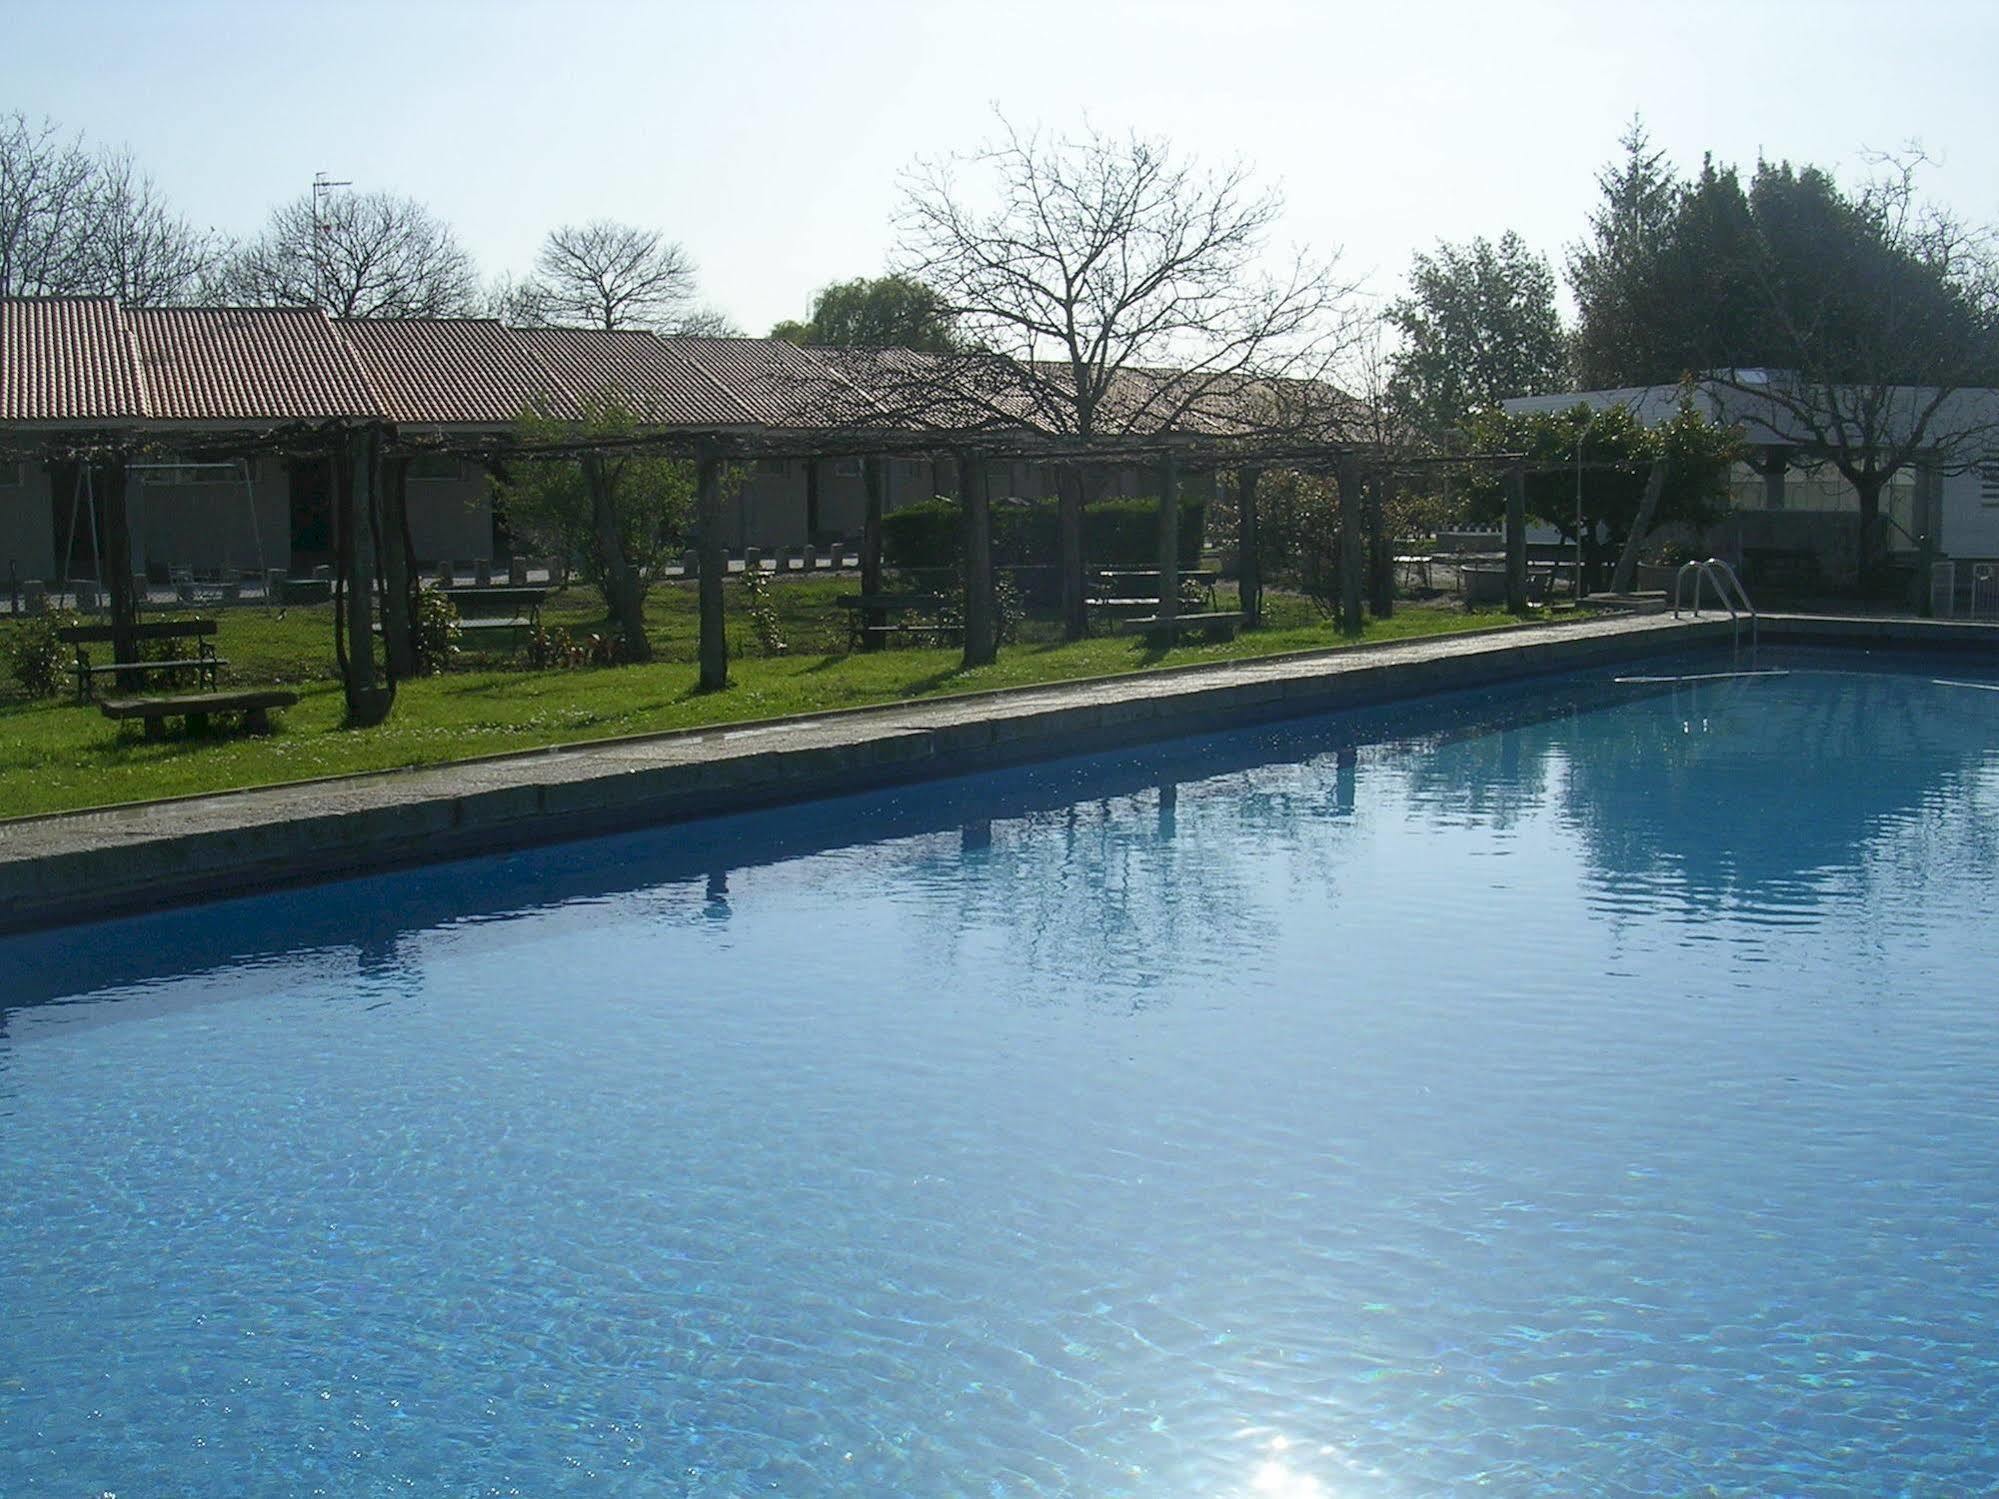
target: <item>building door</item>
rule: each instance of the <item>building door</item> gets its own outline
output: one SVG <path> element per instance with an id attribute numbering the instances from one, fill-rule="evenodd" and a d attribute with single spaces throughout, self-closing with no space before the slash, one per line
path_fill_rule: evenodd
<path id="1" fill-rule="evenodd" d="M 290 568 L 293 576 L 307 576 L 315 567 L 333 564 L 332 497 L 333 472 L 331 458 L 293 459 L 288 464 L 290 531 Z"/>
<path id="2" fill-rule="evenodd" d="M 50 463 L 52 529 L 56 576 L 63 578 L 99 579 L 99 558 L 106 545 L 105 517 L 103 497 L 95 484 L 84 487 L 82 466 L 74 462 Z"/>

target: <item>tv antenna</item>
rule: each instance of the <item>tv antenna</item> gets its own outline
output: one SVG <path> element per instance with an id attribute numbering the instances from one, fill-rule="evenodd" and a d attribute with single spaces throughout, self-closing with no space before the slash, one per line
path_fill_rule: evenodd
<path id="1" fill-rule="evenodd" d="M 354 185 L 350 180 L 332 180 L 323 170 L 314 174 L 311 187 L 313 290 L 315 307 L 324 307 L 324 241 L 329 229 L 322 210 L 324 201 L 334 190 Z"/>

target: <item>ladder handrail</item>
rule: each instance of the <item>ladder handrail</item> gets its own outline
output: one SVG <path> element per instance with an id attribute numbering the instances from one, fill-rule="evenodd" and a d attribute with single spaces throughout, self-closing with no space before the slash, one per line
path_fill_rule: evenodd
<path id="1" fill-rule="evenodd" d="M 1680 617 L 1685 581 L 1691 575 L 1694 581 L 1691 613 L 1699 617 L 1703 581 L 1711 582 L 1718 599 L 1728 610 L 1732 625 L 1738 628 L 1733 632 L 1739 639 L 1739 615 L 1746 614 L 1751 625 L 1752 653 L 1758 648 L 1759 616 L 1736 571 L 1723 559 L 1712 557 L 1684 563 L 1676 575 L 1674 597 L 1674 618 Z"/>

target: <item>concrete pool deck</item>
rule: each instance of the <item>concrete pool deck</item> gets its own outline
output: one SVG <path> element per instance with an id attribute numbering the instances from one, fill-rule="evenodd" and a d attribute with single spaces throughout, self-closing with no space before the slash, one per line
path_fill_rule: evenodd
<path id="1" fill-rule="evenodd" d="M 1730 620 L 1649 615 L 1550 623 L 1311 654 L 1279 656 L 748 724 L 577 744 L 494 758 L 0 822 L 0 931 L 43 928 L 183 902 L 747 809 L 1563 671 L 1730 640 Z M 1765 641 L 1964 647 L 1999 652 L 1999 626 L 1895 619 L 1765 615 Z"/>

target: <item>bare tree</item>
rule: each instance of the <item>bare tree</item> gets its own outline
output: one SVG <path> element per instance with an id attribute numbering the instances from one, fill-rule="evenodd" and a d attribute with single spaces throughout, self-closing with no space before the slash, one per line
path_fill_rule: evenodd
<path id="1" fill-rule="evenodd" d="M 0 117 L 0 296 L 55 296 L 84 294 L 93 289 L 87 251 L 97 163 L 80 136 L 65 137 L 51 120 L 36 122 L 17 112 Z"/>
<path id="2" fill-rule="evenodd" d="M 222 261 L 221 246 L 214 235 L 197 230 L 166 203 L 150 175 L 139 168 L 130 153 L 122 150 L 100 156 L 92 192 L 91 237 L 85 253 L 92 290 L 132 305 L 165 305 L 197 300 Z"/>
<path id="3" fill-rule="evenodd" d="M 1277 192 L 1257 189 L 1240 163 L 1211 173 L 1177 159 L 1166 141 L 1087 130 L 1075 139 L 1020 132 L 1002 119 L 1002 138 L 968 157 L 919 161 L 905 174 L 898 223 L 900 269 L 931 287 L 974 342 L 1016 361 L 1036 418 L 1067 434 L 1086 437 L 1170 427 L 1219 395 L 1232 404 L 1246 377 L 1317 376 L 1327 368 L 1337 319 L 1350 289 L 1334 280 L 1331 265 L 1299 254 L 1275 276 L 1264 270 L 1266 250 L 1284 204 Z M 968 167 L 984 178 L 983 193 L 968 192 L 961 174 Z M 1143 370 L 1142 382 L 1120 382 L 1126 372 Z"/>
<path id="4" fill-rule="evenodd" d="M 1298 253 L 1271 272 L 1266 255 L 1284 204 L 1276 192 L 1258 188 L 1240 163 L 1210 172 L 1177 157 L 1166 141 L 1087 130 L 1071 138 L 1019 131 L 1002 117 L 999 138 L 968 156 L 917 161 L 903 176 L 896 271 L 930 286 L 978 355 L 939 359 L 953 402 L 1000 426 L 1028 423 L 1084 442 L 1241 420 L 1246 386 L 1318 379 L 1340 341 L 1349 288 L 1335 280 L 1332 263 Z M 1064 494 L 1062 562 L 1068 630 L 1081 631 L 1081 496 Z"/>
<path id="5" fill-rule="evenodd" d="M 561 326 L 580 326 L 610 330 L 638 328 L 662 332 L 679 331 L 689 316 L 713 317 L 694 308 L 695 266 L 684 248 L 656 231 L 606 220 L 595 220 L 580 226 L 563 226 L 551 232 L 537 257 L 534 277 L 520 289 L 519 309 L 530 320 Z"/>
<path id="6" fill-rule="evenodd" d="M 251 305 L 322 306 L 335 316 L 364 318 L 456 316 L 472 311 L 480 299 L 475 266 L 449 227 L 416 200 L 384 192 L 338 193 L 323 200 L 316 223 L 311 198 L 305 195 L 274 210 L 264 232 L 239 250 L 220 276 L 219 293 L 227 299 Z"/>

